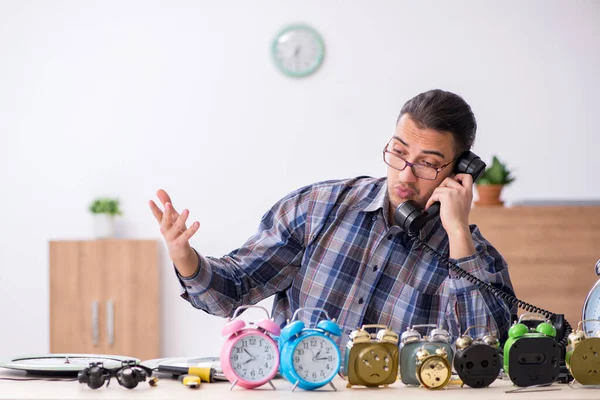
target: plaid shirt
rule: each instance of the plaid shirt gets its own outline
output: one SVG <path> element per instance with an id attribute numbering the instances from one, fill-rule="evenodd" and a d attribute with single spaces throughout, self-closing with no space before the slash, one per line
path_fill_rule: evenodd
<path id="1" fill-rule="evenodd" d="M 510 308 L 501 300 L 456 276 L 426 252 L 416 248 L 414 243 L 403 231 L 388 220 L 389 199 L 386 178 L 359 177 L 354 179 L 322 182 L 302 188 L 288 195 L 274 205 L 263 217 L 258 230 L 242 247 L 221 258 L 200 256 L 200 265 L 195 275 L 188 278 L 179 277 L 183 290 L 182 297 L 196 307 L 214 315 L 231 317 L 238 306 L 253 304 L 275 294 L 272 316 L 282 327 L 298 307 L 322 307 L 342 327 L 344 334 L 336 340 L 343 352 L 350 331 L 367 324 L 384 324 L 400 335 L 409 326 L 420 324 L 434 324 L 448 330 L 454 339 L 471 326 L 482 325 L 500 338 L 506 334 L 510 321 Z M 509 293 L 514 294 L 505 260 L 483 237 L 475 225 L 470 226 L 476 250 L 474 255 L 452 261 L 475 276 Z M 427 244 L 448 257 L 449 251 L 448 238 L 438 219 L 429 223 L 422 232 Z M 481 329 L 469 331 L 470 336 L 480 337 L 487 332 Z M 311 323 L 322 317 L 314 313 L 311 317 Z"/>

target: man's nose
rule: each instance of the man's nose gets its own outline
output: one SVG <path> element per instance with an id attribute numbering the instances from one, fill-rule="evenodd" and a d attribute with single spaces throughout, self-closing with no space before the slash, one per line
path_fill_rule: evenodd
<path id="1" fill-rule="evenodd" d="M 399 176 L 402 182 L 416 182 L 418 179 L 415 175 L 411 166 L 410 165 L 406 165 L 406 167 L 401 171 L 399 171 Z"/>

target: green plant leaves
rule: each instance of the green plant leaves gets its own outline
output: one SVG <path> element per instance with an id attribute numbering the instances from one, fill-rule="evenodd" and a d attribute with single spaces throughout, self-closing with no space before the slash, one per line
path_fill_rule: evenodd
<path id="1" fill-rule="evenodd" d="M 118 215 L 122 215 L 122 211 L 120 209 L 119 200 L 110 198 L 99 198 L 95 199 L 89 207 L 89 211 L 95 214 L 100 214 L 104 213 L 113 216 Z"/>
<path id="2" fill-rule="evenodd" d="M 511 171 L 508 170 L 505 164 L 500 161 L 496 156 L 493 156 L 492 164 L 488 166 L 477 182 L 477 184 L 482 185 L 498 184 L 503 185 L 508 185 L 516 179 L 511 175 Z"/>

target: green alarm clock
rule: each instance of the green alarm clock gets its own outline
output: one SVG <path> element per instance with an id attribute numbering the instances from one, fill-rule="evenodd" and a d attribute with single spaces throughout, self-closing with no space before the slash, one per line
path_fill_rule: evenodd
<path id="1" fill-rule="evenodd" d="M 284 28 L 277 34 L 272 43 L 271 51 L 274 62 L 278 69 L 287 76 L 299 78 L 308 76 L 316 72 L 323 63 L 325 52 L 325 48 L 323 40 L 320 34 L 313 28 L 304 24 L 295 24 Z"/>
<path id="2" fill-rule="evenodd" d="M 338 346 L 330 335 L 340 336 L 342 332 L 339 326 L 334 319 L 330 319 L 326 311 L 321 308 L 306 307 L 297 309 L 293 315 L 291 321 L 282 329 L 279 337 L 280 357 L 280 372 L 282 376 L 294 385 L 292 391 L 297 387 L 306 390 L 313 390 L 328 384 L 335 390 L 337 390 L 331 381 L 339 371 L 341 363 L 341 356 Z M 318 311 L 324 314 L 326 319 L 318 322 L 315 327 L 306 327 L 304 322 L 295 319 L 299 312 L 308 310 Z"/>
<path id="3" fill-rule="evenodd" d="M 407 385 L 424 387 L 428 389 L 440 389 L 446 386 L 450 381 L 452 370 L 451 362 L 453 355 L 453 351 L 450 341 L 450 335 L 446 330 L 439 328 L 434 324 L 422 324 L 408 327 L 406 331 L 402 333 L 400 340 L 400 376 L 403 383 Z M 428 335 L 422 336 L 415 328 L 434 327 Z"/>
<path id="4" fill-rule="evenodd" d="M 558 343 L 555 339 L 556 335 L 556 328 L 548 321 L 544 315 L 537 313 L 524 313 L 507 332 L 509 337 L 504 344 L 504 371 L 516 386 L 524 387 L 549 384 L 557 380 L 560 372 L 560 348 Z M 530 327 L 532 324 L 536 328 Z"/>

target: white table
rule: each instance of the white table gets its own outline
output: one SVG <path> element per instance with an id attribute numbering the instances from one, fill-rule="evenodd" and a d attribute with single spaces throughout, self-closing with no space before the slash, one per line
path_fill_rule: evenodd
<path id="1" fill-rule="evenodd" d="M 142 382 L 135 388 L 130 390 L 120 386 L 115 379 L 111 380 L 110 386 L 94 390 L 76 381 L 51 382 L 47 381 L 16 381 L 0 380 L 0 399 L 155 399 L 182 399 L 255 400 L 288 398 L 297 400 L 316 399 L 340 400 L 345 399 L 367 399 L 376 395 L 377 400 L 433 399 L 449 400 L 456 399 L 501 399 L 512 400 L 523 399 L 528 400 L 541 399 L 545 400 L 558 399 L 600 399 L 600 389 L 572 389 L 566 384 L 554 384 L 549 387 L 537 389 L 557 389 L 559 390 L 512 393 L 505 392 L 517 388 L 508 381 L 497 380 L 490 387 L 483 389 L 473 389 L 466 386 L 452 385 L 444 389 L 435 391 L 416 387 L 407 387 L 399 381 L 385 388 L 346 387 L 346 382 L 337 376 L 334 382 L 338 392 L 333 391 L 329 385 L 315 391 L 304 391 L 297 388 L 293 393 L 288 382 L 281 379 L 273 380 L 276 390 L 267 385 L 250 391 L 237 386 L 230 390 L 230 382 L 203 383 L 199 389 L 190 389 L 168 375 L 162 375 L 156 387 L 149 386 L 147 382 Z M 0 368 L 0 378 L 33 378 L 22 371 L 17 371 Z"/>

